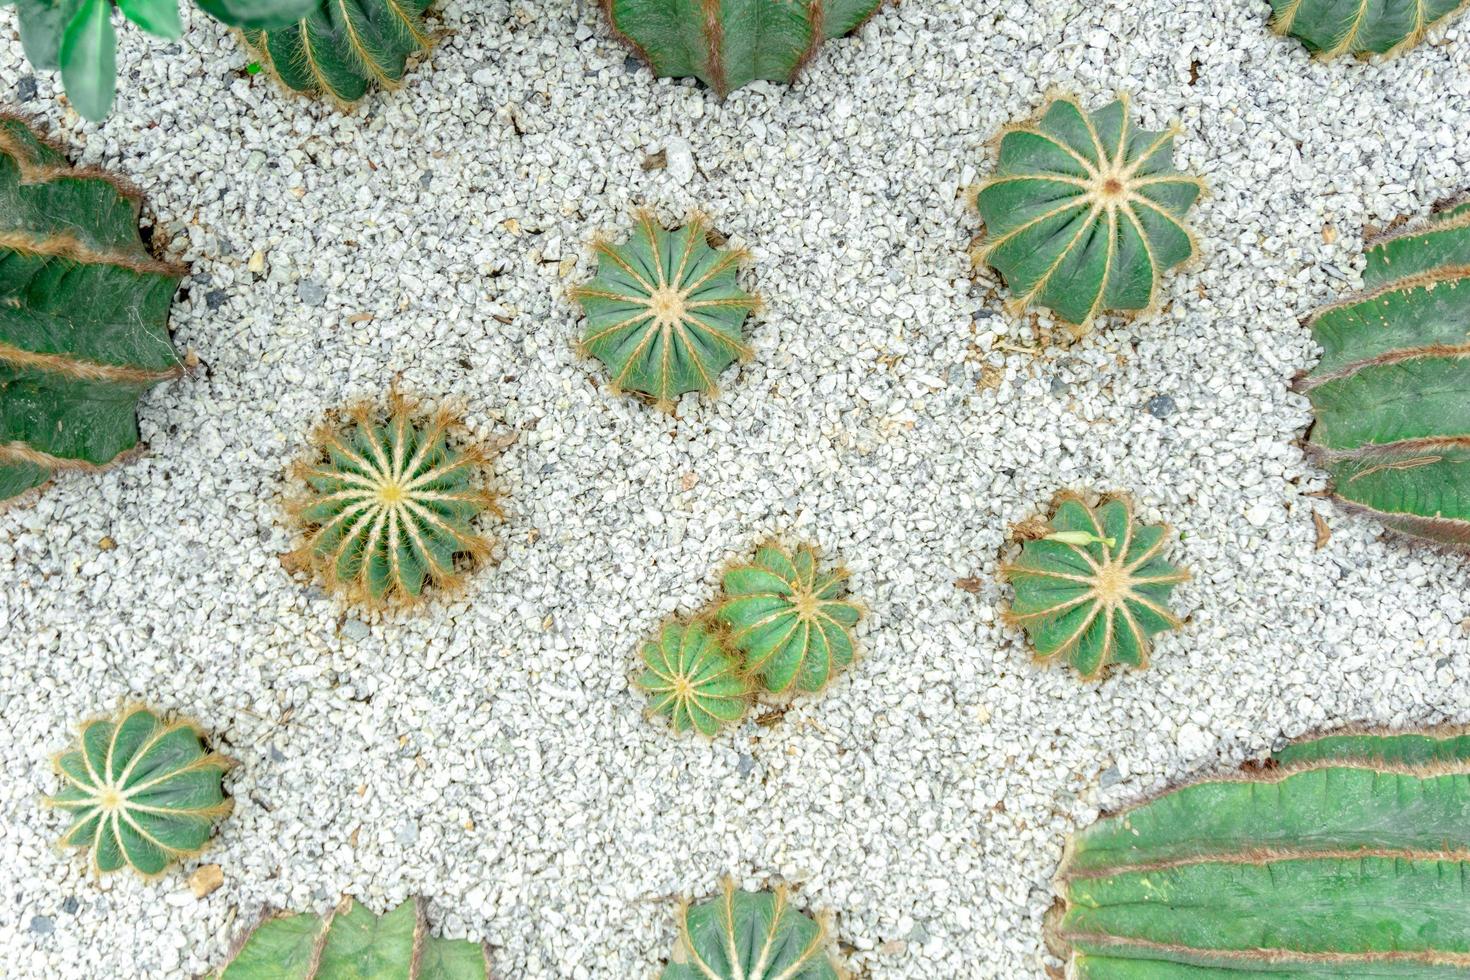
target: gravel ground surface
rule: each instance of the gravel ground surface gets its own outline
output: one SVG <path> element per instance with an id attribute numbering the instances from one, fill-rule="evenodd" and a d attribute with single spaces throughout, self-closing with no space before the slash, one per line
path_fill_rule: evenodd
<path id="1" fill-rule="evenodd" d="M 23 64 L 8 14 L 0 59 L 0 95 L 50 123 L 79 159 L 120 171 L 141 185 L 171 254 L 194 266 L 172 320 L 178 346 L 198 351 L 202 370 L 144 400 L 147 458 L 99 478 L 67 477 L 36 503 L 0 514 L 0 955 L 11 977 L 182 977 L 217 966 L 230 938 L 266 905 L 322 910 L 346 890 L 380 910 L 417 892 L 445 934 L 488 939 L 503 978 L 651 976 L 671 945 L 675 895 L 711 895 L 721 876 L 794 883 L 803 906 L 829 909 L 859 977 L 1040 977 L 1046 960 L 1038 937 L 1064 835 L 1105 808 L 1321 725 L 1463 720 L 1470 683 L 1470 574 L 1463 559 L 1409 549 L 1312 495 L 1323 486 L 1295 443 L 1310 416 L 1286 383 L 1317 356 L 1299 316 L 1357 286 L 1362 231 L 1469 187 L 1470 19 L 1386 66 L 1312 63 L 1297 44 L 1265 33 L 1266 3 L 1189 0 L 908 0 L 821 53 L 797 87 L 747 87 L 722 105 L 692 84 L 653 80 L 610 37 L 590 0 L 450 0 L 439 15 L 448 36 L 402 89 L 344 117 L 248 76 L 233 38 L 199 13 L 176 47 L 124 32 L 118 109 L 103 127 L 84 125 L 56 101 L 57 81 Z M 1052 87 L 1078 92 L 1094 106 L 1127 89 L 1145 126 L 1182 120 L 1178 159 L 1213 188 L 1194 216 L 1203 256 L 1169 278 L 1166 311 L 1062 346 L 1044 321 L 1006 318 L 994 279 L 972 280 L 965 249 L 978 228 L 961 191 L 988 171 L 992 133 L 1039 106 Z M 515 437 L 497 467 L 510 502 L 497 565 L 475 577 L 464 595 L 415 618 L 370 623 L 281 569 L 283 472 L 324 410 L 384 388 L 399 373 L 407 390 L 460 399 L 482 438 Z M 718 566 L 773 530 L 812 539 L 847 562 L 872 615 L 861 625 L 862 659 L 822 697 L 708 743 L 649 724 L 628 682 L 636 644 L 666 616 L 706 601 Z M 747 279 L 768 301 L 752 332 L 757 355 L 712 403 L 686 398 L 674 420 L 599 388 L 600 370 L 571 351 L 579 320 L 565 290 L 590 275 L 589 239 L 625 228 L 639 203 L 673 220 L 698 207 L 756 257 Z M 1084 687 L 1064 668 L 1034 669 L 1019 635 L 999 624 L 997 570 L 1007 529 L 1064 487 L 1132 490 L 1144 515 L 1183 532 L 1171 554 L 1196 574 L 1176 595 L 1188 627 L 1160 643 L 1152 670 Z M 204 860 L 223 866 L 224 886 L 197 900 L 178 871 L 150 884 L 122 874 L 97 883 L 52 846 L 64 820 L 37 805 L 74 722 L 134 697 L 196 716 L 240 763 L 229 782 L 237 805 Z M 1314 512 L 1332 535 L 1317 548 Z"/>

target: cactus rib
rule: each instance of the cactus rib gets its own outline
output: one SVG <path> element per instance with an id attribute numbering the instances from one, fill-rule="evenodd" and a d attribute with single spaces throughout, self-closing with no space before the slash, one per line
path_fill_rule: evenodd
<path id="1" fill-rule="evenodd" d="M 139 443 L 135 404 L 147 389 L 183 374 L 169 337 L 167 318 L 174 293 L 187 267 L 155 258 L 144 245 L 137 229 L 142 197 L 132 185 L 94 168 L 70 167 L 63 152 L 19 117 L 0 112 L 0 348 L 0 501 L 44 484 L 60 470 L 96 470 L 132 455 Z"/>
<path id="2" fill-rule="evenodd" d="M 1335 498 L 1350 510 L 1376 518 L 1395 531 L 1437 544 L 1470 547 L 1470 401 L 1464 394 L 1470 374 L 1464 324 L 1470 316 L 1470 201 L 1445 206 L 1425 221 L 1408 223 L 1368 240 L 1363 292 L 1323 308 L 1308 321 L 1314 338 L 1325 351 L 1319 364 L 1295 384 L 1311 401 L 1315 416 L 1306 444 L 1307 452 L 1330 473 Z"/>
<path id="3" fill-rule="evenodd" d="M 1326 60 L 1349 54 L 1361 57 L 1381 56 L 1392 57 L 1420 43 L 1432 28 L 1466 6 L 1466 0 L 1355 0 L 1345 3 L 1334 0 L 1271 0 L 1272 12 L 1270 27 L 1276 34 L 1294 36 L 1317 57 Z"/>
<path id="4" fill-rule="evenodd" d="M 720 897 L 695 905 L 686 900 L 681 903 L 678 916 L 679 934 L 670 960 L 659 980 L 839 980 L 843 977 L 828 951 L 831 940 L 830 916 L 810 917 L 791 906 L 786 887 L 778 887 L 773 893 L 737 890 L 733 881 L 725 880 Z"/>
<path id="5" fill-rule="evenodd" d="M 886 0 L 599 0 L 614 35 L 627 44 L 660 77 L 697 77 L 723 99 L 732 91 L 754 80 L 793 83 L 824 41 L 854 32 L 881 8 Z"/>
<path id="6" fill-rule="evenodd" d="M 1470 965 L 1470 910 L 1463 884 L 1470 872 L 1470 737 L 1459 730 L 1397 733 L 1350 731 L 1295 743 L 1273 757 L 1272 766 L 1192 783 L 1093 824 L 1070 840 L 1055 884 L 1062 902 L 1047 921 L 1048 943 L 1064 959 L 1073 980 L 1192 980 L 1257 977 L 1290 980 L 1366 977 L 1461 977 Z"/>

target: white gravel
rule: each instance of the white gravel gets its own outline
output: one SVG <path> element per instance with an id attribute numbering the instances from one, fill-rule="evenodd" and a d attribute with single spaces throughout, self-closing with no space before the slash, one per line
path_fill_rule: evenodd
<path id="1" fill-rule="evenodd" d="M 909 0 L 821 53 L 797 87 L 751 86 L 721 105 L 689 83 L 656 82 L 610 39 L 591 0 L 449 0 L 441 20 L 453 32 L 402 89 L 344 117 L 246 76 L 234 40 L 197 12 L 179 49 L 125 31 L 118 109 L 104 127 L 84 125 L 55 101 L 56 79 L 30 75 L 5 14 L 0 96 L 49 121 L 80 158 L 132 177 L 193 275 L 172 319 L 176 340 L 206 363 L 198 377 L 150 394 L 141 415 L 151 455 L 100 478 L 68 477 L 35 504 L 0 515 L 0 957 L 12 977 L 179 977 L 206 971 L 262 905 L 323 909 L 344 890 L 380 909 L 420 892 L 447 934 L 487 938 L 503 978 L 647 978 L 671 945 L 673 895 L 712 893 L 722 875 L 797 883 L 802 904 L 830 909 L 861 977 L 1040 977 L 1040 924 L 1065 833 L 1106 807 L 1320 725 L 1463 720 L 1470 683 L 1470 572 L 1464 559 L 1409 549 L 1311 495 L 1323 485 L 1295 445 L 1309 413 L 1286 383 L 1316 355 L 1297 317 L 1357 285 L 1362 229 L 1470 187 L 1470 17 L 1390 65 L 1320 64 L 1264 30 L 1267 4 L 1184 0 Z M 977 229 L 961 191 L 987 171 L 991 134 L 1039 106 L 1049 88 L 1075 90 L 1094 104 L 1127 89 L 1148 126 L 1183 120 L 1178 162 L 1206 176 L 1213 192 L 1195 212 L 1203 258 L 1169 279 L 1169 310 L 1036 355 L 1037 328 L 1005 319 L 991 278 L 972 283 L 965 249 Z M 280 569 L 282 472 L 323 410 L 384 388 L 400 371 L 406 389 L 462 399 L 482 436 L 517 435 L 499 467 L 510 497 L 502 560 L 452 603 L 405 622 L 365 623 Z M 706 600 L 718 565 L 773 530 L 813 539 L 845 558 L 872 613 L 859 631 L 865 655 L 823 698 L 708 744 L 650 725 L 627 681 L 636 643 L 669 614 Z M 598 230 L 618 234 L 637 203 L 676 219 L 697 206 L 756 257 L 749 279 L 769 302 L 752 335 L 758 354 L 711 404 L 686 398 L 675 421 L 598 389 L 599 370 L 571 352 L 579 321 L 565 288 L 591 274 L 586 244 Z M 1188 628 L 1160 643 L 1152 670 L 1084 687 L 1066 669 L 1033 669 L 1020 637 L 998 624 L 996 571 L 1005 530 L 1063 487 L 1133 490 L 1146 517 L 1171 521 L 1185 536 L 1172 552 L 1197 578 L 1176 593 Z M 74 721 L 132 696 L 197 716 L 236 759 L 235 809 L 205 859 L 223 865 L 225 885 L 200 901 L 177 872 L 149 885 L 122 874 L 97 883 L 52 847 L 63 820 L 37 805 Z M 1326 517 L 1332 540 L 1316 551 L 1313 511 Z"/>

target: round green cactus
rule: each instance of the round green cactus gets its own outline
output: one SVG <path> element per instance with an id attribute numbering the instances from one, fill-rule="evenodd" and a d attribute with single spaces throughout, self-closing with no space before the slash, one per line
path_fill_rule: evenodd
<path id="1" fill-rule="evenodd" d="M 219 980 L 347 980 L 351 978 L 380 978 L 384 980 L 490 980 L 489 948 L 482 943 L 429 936 L 422 900 L 411 899 L 379 917 L 350 897 L 344 897 L 334 910 L 322 917 L 307 914 L 269 915 L 238 942 L 227 963 L 216 975 Z"/>
<path id="2" fill-rule="evenodd" d="M 739 289 L 736 266 L 747 256 L 743 251 L 712 248 L 706 240 L 707 220 L 697 216 L 677 231 L 666 231 L 651 213 L 640 212 L 632 240 L 618 247 L 599 240 L 595 245 L 599 258 L 596 278 L 571 293 L 583 308 L 588 327 L 579 345 L 582 355 L 598 358 L 611 372 L 614 391 L 628 390 L 649 396 L 661 410 L 670 411 L 679 395 L 693 391 L 714 395 L 716 378 L 734 361 L 749 359 L 752 350 L 744 342 L 743 325 L 748 315 L 760 305 L 758 298 Z"/>
<path id="3" fill-rule="evenodd" d="M 1379 55 L 1390 57 L 1418 44 L 1435 24 L 1465 6 L 1465 0 L 1312 0 L 1270 0 L 1273 12 L 1270 25 L 1276 33 L 1297 38 L 1307 49 L 1320 58 L 1329 59 L 1348 54 L 1364 57 Z"/>
<path id="4" fill-rule="evenodd" d="M 410 57 L 432 45 L 421 16 L 434 0 L 318 0 L 317 6 L 300 21 L 276 30 L 245 30 L 246 41 L 287 87 L 298 92 L 327 97 L 340 104 L 350 105 L 361 100 L 373 85 L 392 89 L 404 76 Z"/>
<path id="5" fill-rule="evenodd" d="M 685 901 L 679 911 L 679 935 L 671 958 L 659 980 L 839 980 L 848 975 L 837 966 L 829 951 L 831 941 L 829 916 L 819 916 L 816 920 L 791 906 L 784 886 L 771 893 L 736 890 L 733 881 L 725 881 L 722 896 L 693 906 Z"/>
<path id="6" fill-rule="evenodd" d="M 1466 366 L 1466 324 L 1470 322 L 1470 201 L 1445 207 L 1425 222 L 1406 224 L 1369 241 L 1364 279 L 1365 291 L 1317 312 L 1311 320 L 1312 335 L 1325 351 L 1318 365 L 1295 385 L 1309 397 L 1316 417 L 1305 447 L 1330 474 L 1335 498 L 1350 510 L 1376 518 L 1395 531 L 1423 541 L 1464 548 L 1470 545 L 1470 375 Z"/>
<path id="7" fill-rule="evenodd" d="M 1097 679 L 1114 663 L 1141 669 L 1148 665 L 1153 635 L 1182 625 L 1166 606 L 1173 587 L 1189 577 L 1187 572 L 1168 563 L 1162 556 L 1168 533 L 1166 525 L 1138 525 L 1126 497 L 1107 497 L 1095 510 L 1076 494 L 1062 494 L 1044 535 L 1024 542 L 1019 560 L 1002 568 L 1002 577 L 1014 585 L 1015 599 L 1005 614 L 1006 622 L 1024 629 L 1039 661 L 1066 659 L 1086 680 Z"/>
<path id="8" fill-rule="evenodd" d="M 92 871 L 101 874 L 129 867 L 146 877 L 158 876 L 177 860 L 199 853 L 209 841 L 215 822 L 230 812 L 233 803 L 222 794 L 222 777 L 231 764 L 223 755 L 205 749 L 198 727 L 184 720 L 166 722 L 146 706 L 132 706 L 109 718 L 91 720 L 82 726 L 78 745 L 53 760 L 64 787 L 46 804 L 72 814 L 72 821 L 60 844 L 89 850 Z"/>
<path id="9" fill-rule="evenodd" d="M 1055 883 L 1060 899 L 1047 920 L 1047 946 L 1066 961 L 1066 976 L 1078 980 L 1351 980 L 1355 978 L 1464 977 L 1470 969 L 1470 919 L 1465 892 L 1470 864 L 1470 744 L 1464 732 L 1348 733 L 1294 743 L 1260 768 L 1195 782 L 1100 820 L 1069 840 Z"/>
<path id="10" fill-rule="evenodd" d="M 721 3 L 693 3 L 688 0 L 600 0 L 615 33 L 642 57 L 658 77 L 696 77 L 723 98 L 730 92 L 755 80 L 792 83 L 823 42 L 856 30 L 883 5 L 884 0 L 725 0 Z"/>
<path id="11" fill-rule="evenodd" d="M 1008 127 L 1001 135 L 996 174 L 979 186 L 974 200 L 985 226 L 985 238 L 974 256 L 977 264 L 997 269 L 1013 293 L 1007 307 L 1017 313 L 1034 304 L 1049 308 L 1064 320 L 1081 326 L 1107 311 L 1146 311 L 1157 307 L 1164 272 L 1196 255 L 1195 239 L 1184 218 L 1204 189 L 1200 179 L 1177 172 L 1173 165 L 1174 129 L 1154 133 L 1132 125 L 1126 96 L 1090 114 L 1075 98 L 1061 97 L 1050 103 L 1037 119 Z"/>
<path id="12" fill-rule="evenodd" d="M 739 721 L 751 701 L 752 685 L 740 668 L 737 658 L 727 653 L 716 636 L 702 622 L 682 623 L 671 621 L 664 624 L 657 639 L 644 644 L 640 654 L 645 667 L 635 683 L 650 696 L 649 713 L 667 717 L 675 733 L 693 729 L 706 736 L 713 736 L 722 725 Z"/>
<path id="13" fill-rule="evenodd" d="M 758 547 L 753 562 L 729 567 L 722 576 L 723 597 L 717 605 L 716 616 L 731 628 L 730 643 L 744 654 L 746 669 L 759 676 L 768 691 L 779 694 L 792 689 L 807 693 L 819 691 L 854 659 L 855 647 L 852 630 L 863 614 L 860 606 L 846 598 L 848 573 L 842 567 L 819 573 L 819 552 L 812 545 L 802 545 L 792 553 L 776 541 Z"/>
<path id="14" fill-rule="evenodd" d="M 329 423 L 316 431 L 313 458 L 296 467 L 296 474 L 307 486 L 307 493 L 291 510 L 305 537 L 300 547 L 287 558 L 288 568 L 311 570 L 353 602 L 372 608 L 411 604 L 421 598 L 428 583 L 442 591 L 459 584 L 464 566 L 473 567 L 488 555 L 491 543 L 472 529 L 476 518 L 484 512 L 502 517 L 496 494 L 475 486 L 476 475 L 488 462 L 475 446 L 453 447 L 449 438 L 458 420 L 446 409 L 420 416 L 408 400 L 394 391 L 383 414 L 367 403 L 349 409 L 350 429 Z"/>
<path id="15" fill-rule="evenodd" d="M 167 323 L 173 296 L 187 268 L 155 259 L 144 246 L 138 231 L 140 200 L 135 188 L 96 170 L 71 168 L 63 154 L 17 117 L 0 113 L 0 502 L 44 484 L 58 471 L 92 471 L 128 456 L 140 443 L 135 409 L 140 396 L 154 385 L 180 376 L 183 370 L 171 343 Z"/>

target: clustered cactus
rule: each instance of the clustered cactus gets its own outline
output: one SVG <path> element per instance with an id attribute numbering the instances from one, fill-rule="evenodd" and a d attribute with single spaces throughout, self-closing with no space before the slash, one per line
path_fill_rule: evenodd
<path id="1" fill-rule="evenodd" d="M 62 790 L 46 800 L 49 806 L 71 813 L 72 821 L 60 844 L 88 851 L 91 870 L 99 874 L 130 867 L 147 878 L 159 875 L 176 861 L 199 853 L 210 839 L 215 822 L 229 813 L 233 803 L 223 795 L 222 779 L 231 761 L 204 746 L 199 728 L 186 720 L 165 721 L 151 709 L 140 705 L 83 724 L 77 746 L 55 757 L 55 767 L 63 782 Z"/>
<path id="2" fill-rule="evenodd" d="M 1270 24 L 1275 33 L 1296 37 L 1310 51 L 1325 60 L 1349 53 L 1361 57 L 1377 55 L 1391 57 L 1419 43 L 1433 26 L 1464 6 L 1464 0 L 1270 0 L 1273 12 Z"/>
<path id="3" fill-rule="evenodd" d="M 732 363 L 752 356 L 743 334 L 744 321 L 759 305 L 758 298 L 741 290 L 737 282 L 738 265 L 748 256 L 743 250 L 714 248 L 706 239 L 708 220 L 696 215 L 677 231 L 666 231 L 651 212 L 639 212 L 636 232 L 621 246 L 597 240 L 598 267 L 595 279 L 571 292 L 583 309 L 587 325 L 579 346 L 582 353 L 600 360 L 609 369 L 613 391 L 629 390 L 649 397 L 659 409 L 671 412 L 676 398 L 689 391 L 715 395 L 717 377 Z"/>
<path id="4" fill-rule="evenodd" d="M 1106 311 L 1148 311 L 1158 306 L 1162 274 L 1196 254 L 1195 240 L 1184 218 L 1203 190 L 1202 182 L 1173 168 L 1174 129 L 1156 133 L 1132 125 L 1126 96 L 1092 113 L 1070 96 L 1052 101 L 1036 119 L 1007 127 L 1001 135 L 996 174 L 979 186 L 974 199 L 985 226 L 985 239 L 975 254 L 976 263 L 995 267 L 1013 293 L 1008 308 L 1017 313 L 1034 304 L 1049 308 L 1064 320 L 1082 326 Z"/>
<path id="5" fill-rule="evenodd" d="M 1445 208 L 1424 222 L 1406 225 L 1369 241 L 1363 292 L 1318 311 L 1311 320 L 1312 334 L 1325 353 L 1316 367 L 1296 383 L 1311 402 L 1316 417 L 1307 441 L 1308 452 L 1330 473 L 1336 498 L 1352 510 L 1373 516 L 1395 531 L 1436 544 L 1470 546 L 1470 376 L 1466 367 L 1466 331 L 1470 318 L 1470 201 Z"/>
<path id="6" fill-rule="evenodd" d="M 829 950 L 832 941 L 830 915 L 813 918 L 790 905 L 787 889 L 779 886 L 774 892 L 737 890 L 733 881 L 725 881 L 721 896 L 696 905 L 683 901 L 678 914 L 679 933 L 673 953 L 659 980 L 840 980 L 844 975 Z"/>
<path id="7" fill-rule="evenodd" d="M 71 167 L 62 153 L 18 118 L 0 113 L 0 501 L 46 483 L 59 470 L 95 470 L 124 456 L 140 444 L 135 403 L 148 388 L 181 375 L 181 365 L 170 340 L 167 322 L 174 293 L 187 268 L 151 256 L 139 234 L 140 195 L 133 187 L 99 170 Z"/>
<path id="8" fill-rule="evenodd" d="M 1067 976 L 1079 980 L 1191 980 L 1208 977 L 1286 980 L 1463 976 L 1470 963 L 1470 931 L 1465 890 L 1470 874 L 1470 741 L 1463 733 L 1417 732 L 1386 734 L 1364 732 L 1300 741 L 1277 754 L 1266 767 L 1193 783 L 1098 821 L 1069 840 L 1056 886 L 1061 899 L 1047 923 L 1048 946 L 1067 963 Z"/>
<path id="9" fill-rule="evenodd" d="M 292 508 L 304 535 L 300 547 L 289 556 L 288 566 L 310 570 L 352 602 L 374 609 L 416 603 L 429 585 L 441 591 L 457 586 L 466 567 L 473 567 L 489 554 L 490 542 L 474 530 L 475 519 L 485 512 L 501 517 L 497 495 L 475 484 L 488 460 L 476 447 L 451 444 L 458 421 L 448 409 L 421 414 L 410 400 L 395 391 L 389 397 L 385 412 L 366 402 L 348 409 L 348 427 L 330 423 L 318 428 L 312 457 L 294 470 L 308 491 Z"/>
<path id="10" fill-rule="evenodd" d="M 405 74 L 410 58 L 432 46 L 421 16 L 434 0 L 314 0 L 307 11 L 291 23 L 273 28 L 246 29 L 245 39 L 287 87 L 295 91 L 327 97 L 342 106 L 357 103 L 375 85 L 385 88 L 395 87 Z"/>
<path id="11" fill-rule="evenodd" d="M 1016 597 L 1005 614 L 1006 622 L 1024 629 L 1039 661 L 1066 660 L 1087 680 L 1097 679 L 1116 663 L 1142 670 L 1149 662 L 1153 635 L 1182 625 L 1166 605 L 1173 586 L 1188 579 L 1188 572 L 1167 562 L 1162 554 L 1168 535 L 1167 525 L 1140 525 L 1133 517 L 1130 500 L 1120 496 L 1108 497 L 1094 508 L 1077 494 L 1065 493 L 1059 496 L 1045 533 L 1024 542 L 1018 559 L 1002 568 L 1002 577 L 1013 585 Z"/>
<path id="12" fill-rule="evenodd" d="M 115 32 L 112 22 L 114 0 L 0 0 L 0 6 L 16 6 L 24 55 L 38 71 L 60 70 L 66 94 L 81 116 L 97 122 L 105 118 L 113 105 L 116 87 Z M 200 8 L 227 25 L 244 29 L 266 29 L 282 27 L 301 17 L 321 0 L 196 0 Z M 178 39 L 184 31 L 177 0 L 131 0 L 116 3 L 125 18 L 146 32 L 167 39 Z"/>
<path id="13" fill-rule="evenodd" d="M 709 737 L 723 725 L 739 721 L 758 693 L 776 697 L 817 693 L 855 658 L 853 630 L 863 614 L 861 606 L 847 598 L 847 570 L 840 568 L 821 571 L 819 550 L 806 543 L 793 551 L 775 540 L 760 544 L 752 561 L 733 564 L 722 574 L 722 593 L 711 605 L 687 622 L 675 620 L 664 624 L 657 639 L 646 643 L 640 653 L 645 668 L 634 682 L 650 696 L 650 714 L 666 716 L 676 733 L 692 728 Z"/>
<path id="14" fill-rule="evenodd" d="M 385 980 L 490 980 L 489 947 L 473 941 L 442 939 L 429 934 L 422 900 L 411 899 L 379 917 L 350 897 L 344 897 L 332 911 L 321 917 L 308 914 L 271 915 L 242 938 L 217 976 L 219 980 L 347 980 L 351 978 L 381 978 Z"/>
<path id="15" fill-rule="evenodd" d="M 722 97 L 754 80 L 792 83 L 823 42 L 855 31 L 884 4 L 884 0 L 743 0 L 697 3 L 686 0 L 600 0 L 615 32 L 649 64 L 655 75 L 662 77 L 696 77 Z"/>

